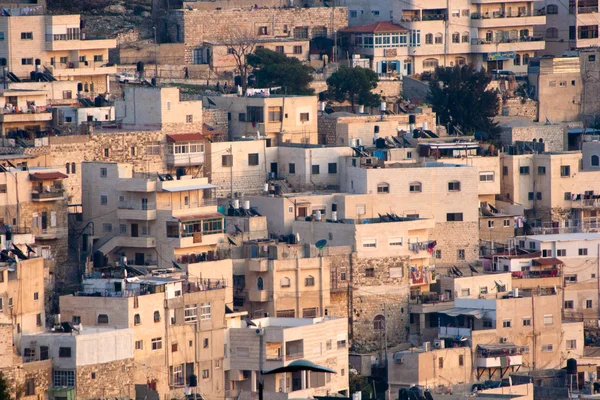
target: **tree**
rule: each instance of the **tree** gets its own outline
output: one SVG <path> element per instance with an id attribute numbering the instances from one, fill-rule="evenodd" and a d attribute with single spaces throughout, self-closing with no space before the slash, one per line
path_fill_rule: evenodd
<path id="1" fill-rule="evenodd" d="M 0 372 L 0 400 L 9 400 L 11 399 L 10 392 L 7 380 L 2 372 Z"/>
<path id="2" fill-rule="evenodd" d="M 331 75 L 327 80 L 328 89 L 327 92 L 327 98 L 340 102 L 348 100 L 351 104 L 352 112 L 355 112 L 355 104 L 376 107 L 380 101 L 380 96 L 371 92 L 377 87 L 378 77 L 376 73 L 370 69 L 358 67 L 350 68 L 342 65 L 338 70 Z"/>
<path id="3" fill-rule="evenodd" d="M 273 87 L 280 86 L 284 88 L 286 94 L 301 95 L 310 95 L 314 94 L 314 90 L 308 86 L 313 81 L 312 72 L 312 68 L 303 64 L 295 57 L 287 57 L 286 55 L 263 48 L 259 48 L 252 54 L 248 55 L 247 59 L 250 66 L 254 68 L 253 72 L 256 79 L 256 83 L 257 87 Z"/>
<path id="4" fill-rule="evenodd" d="M 244 93 L 248 85 L 248 79 L 249 65 L 247 60 L 247 56 L 253 53 L 257 42 L 256 35 L 249 30 L 233 24 L 230 24 L 221 43 L 225 45 L 228 54 L 232 55 L 241 79 L 241 86 Z"/>
<path id="5" fill-rule="evenodd" d="M 459 128 L 464 133 L 474 133 L 478 131 L 487 132 L 492 139 L 499 133 L 499 129 L 493 119 L 498 114 L 499 100 L 496 92 L 487 89 L 492 77 L 483 70 L 477 71 L 470 64 L 469 66 L 437 67 L 430 83 L 430 91 L 428 99 L 437 115 L 441 124 Z"/>

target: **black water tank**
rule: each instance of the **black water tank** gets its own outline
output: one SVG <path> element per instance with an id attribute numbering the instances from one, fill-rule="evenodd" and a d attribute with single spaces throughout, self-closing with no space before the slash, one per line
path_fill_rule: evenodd
<path id="1" fill-rule="evenodd" d="M 416 123 L 416 116 L 414 114 L 410 114 L 409 117 L 409 124 L 413 124 Z"/>
<path id="2" fill-rule="evenodd" d="M 144 63 L 140 61 L 138 61 L 136 65 L 136 71 L 139 72 L 143 72 L 144 70 Z"/>
<path id="3" fill-rule="evenodd" d="M 569 358 L 568 360 L 567 358 L 567 364 L 566 368 L 568 376 L 569 375 L 573 375 L 577 374 L 577 360 L 573 358 Z"/>
<path id="4" fill-rule="evenodd" d="M 197 376 L 194 374 L 193 374 L 189 376 L 189 387 L 197 387 Z"/>
<path id="5" fill-rule="evenodd" d="M 98 251 L 95 251 L 93 257 L 93 264 L 94 268 L 99 268 L 103 267 L 104 256 L 102 252 Z"/>
<path id="6" fill-rule="evenodd" d="M 41 60 L 39 59 L 35 59 L 35 65 L 37 66 L 41 65 Z"/>
<path id="7" fill-rule="evenodd" d="M 376 148 L 380 149 L 385 148 L 386 148 L 386 143 L 384 138 L 377 138 L 375 142 Z"/>
<path id="8" fill-rule="evenodd" d="M 331 211 L 334 212 L 338 211 L 337 210 L 337 205 L 336 203 L 332 203 L 331 207 Z"/>
<path id="9" fill-rule="evenodd" d="M 78 92 L 82 92 L 83 90 L 83 82 L 82 84 L 81 82 L 77 84 L 77 88 Z"/>
<path id="10" fill-rule="evenodd" d="M 151 84 L 154 86 L 158 85 L 157 84 L 156 76 L 155 78 L 154 76 L 151 80 Z"/>

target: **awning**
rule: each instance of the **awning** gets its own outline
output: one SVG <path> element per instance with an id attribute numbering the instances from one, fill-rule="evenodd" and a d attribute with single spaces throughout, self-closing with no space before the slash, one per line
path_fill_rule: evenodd
<path id="1" fill-rule="evenodd" d="M 216 188 L 216 185 L 205 183 L 195 183 L 197 184 L 192 184 L 184 186 L 170 187 L 163 187 L 163 191 L 172 192 L 179 192 L 192 190 L 209 189 Z"/>
<path id="2" fill-rule="evenodd" d="M 201 134 L 199 133 L 186 133 L 182 134 L 167 134 L 166 137 L 167 143 L 187 142 L 204 141 L 205 141 L 205 137 Z"/>
<path id="3" fill-rule="evenodd" d="M 556 258 L 540 258 L 532 261 L 533 265 L 540 266 L 561 265 L 564 263 L 560 260 Z"/>
<path id="4" fill-rule="evenodd" d="M 200 220 L 218 218 L 222 218 L 226 217 L 222 214 L 218 213 L 206 213 L 208 214 L 190 215 L 189 215 L 178 217 L 178 220 L 183 222 L 188 221 Z"/>
<path id="5" fill-rule="evenodd" d="M 458 308 L 452 308 L 450 309 L 437 311 L 440 313 L 446 314 L 446 315 L 454 317 L 461 315 L 464 315 L 473 316 L 478 319 L 481 319 L 486 311 L 481 309 Z"/>
<path id="6" fill-rule="evenodd" d="M 68 175 L 64 174 L 60 172 L 36 172 L 30 174 L 30 179 L 33 180 L 50 180 L 63 179 L 68 178 Z"/>

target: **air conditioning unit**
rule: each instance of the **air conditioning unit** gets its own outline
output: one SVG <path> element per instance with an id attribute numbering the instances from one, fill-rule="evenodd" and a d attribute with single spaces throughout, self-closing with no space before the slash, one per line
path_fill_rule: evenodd
<path id="1" fill-rule="evenodd" d="M 508 342 L 508 338 L 506 337 L 500 337 L 499 340 L 500 343 L 506 343 Z"/>
<path id="2" fill-rule="evenodd" d="M 433 342 L 433 348 L 436 349 L 444 349 L 445 347 L 445 342 L 444 340 L 436 339 Z"/>
<path id="3" fill-rule="evenodd" d="M 393 356 L 394 362 L 397 364 L 403 364 L 403 362 L 402 353 L 398 352 L 395 352 Z"/>

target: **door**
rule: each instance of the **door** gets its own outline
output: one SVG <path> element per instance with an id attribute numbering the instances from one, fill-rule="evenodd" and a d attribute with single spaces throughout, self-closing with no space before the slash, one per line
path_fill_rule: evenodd
<path id="1" fill-rule="evenodd" d="M 135 253 L 135 265 L 144 265 L 145 257 L 144 253 Z"/>
<path id="2" fill-rule="evenodd" d="M 276 178 L 278 173 L 278 166 L 277 162 L 271 162 L 270 167 L 270 171 L 273 178 Z"/>
<path id="3" fill-rule="evenodd" d="M 43 212 L 42 214 L 41 221 L 41 226 L 42 230 L 46 230 L 48 227 L 48 216 L 47 212 Z"/>
<path id="4" fill-rule="evenodd" d="M 306 217 L 307 215 L 307 207 L 298 207 L 298 217 Z"/>
<path id="5" fill-rule="evenodd" d="M 134 237 L 138 237 L 139 235 L 138 228 L 138 224 L 131 224 L 131 236 Z"/>

